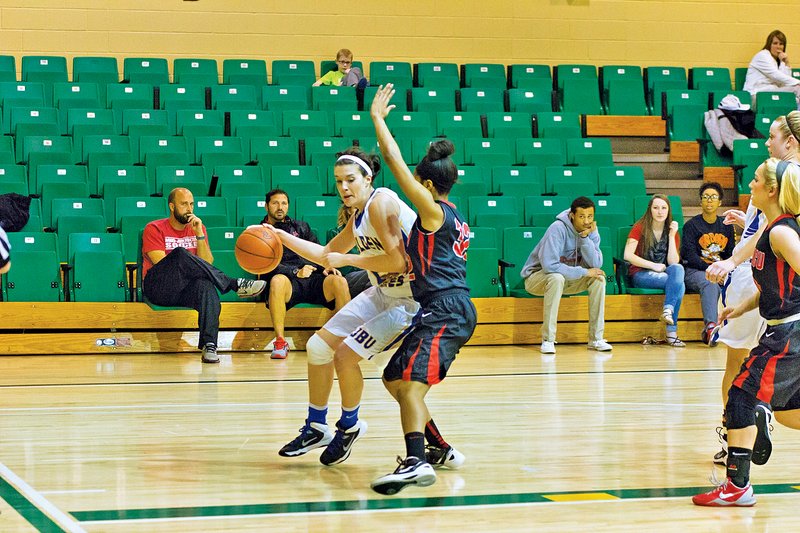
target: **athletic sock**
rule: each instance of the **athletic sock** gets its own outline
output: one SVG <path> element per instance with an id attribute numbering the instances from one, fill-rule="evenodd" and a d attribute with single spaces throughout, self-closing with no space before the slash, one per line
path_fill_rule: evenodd
<path id="1" fill-rule="evenodd" d="M 433 419 L 432 419 L 427 422 L 425 429 L 425 438 L 428 444 L 437 447 L 446 449 L 450 447 L 448 443 L 444 439 L 440 433 Z"/>
<path id="2" fill-rule="evenodd" d="M 735 447 L 729 447 L 727 459 L 727 475 L 736 487 L 743 488 L 749 483 L 749 476 L 752 453 L 751 449 Z"/>
<path id="3" fill-rule="evenodd" d="M 342 414 L 338 424 L 340 428 L 345 430 L 355 426 L 358 421 L 358 416 L 360 405 L 358 405 L 351 409 L 345 408 L 343 405 L 342 410 Z"/>
<path id="4" fill-rule="evenodd" d="M 425 459 L 425 451 L 424 447 L 425 443 L 425 437 L 423 433 L 419 432 L 411 432 L 404 435 L 406 447 L 407 457 L 413 456 L 423 460 Z"/>
<path id="5" fill-rule="evenodd" d="M 307 423 L 312 423 L 312 422 L 321 424 L 326 426 L 326 419 L 328 411 L 328 407 L 326 406 L 320 407 L 309 403 L 308 412 Z"/>

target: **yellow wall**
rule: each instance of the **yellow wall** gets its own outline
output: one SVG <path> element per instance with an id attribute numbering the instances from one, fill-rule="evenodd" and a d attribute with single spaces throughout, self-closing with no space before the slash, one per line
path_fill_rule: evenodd
<path id="1" fill-rule="evenodd" d="M 271 59 L 332 59 L 337 48 L 348 47 L 366 64 L 373 60 L 526 63 L 578 63 L 741 67 L 746 65 L 770 31 L 778 27 L 789 37 L 789 56 L 800 68 L 800 23 L 797 0 L 671 1 L 629 0 L 403 0 L 381 1 L 243 0 L 0 0 L 0 53 L 18 56 L 29 55 L 93 55 L 224 58 L 243 57 Z"/>

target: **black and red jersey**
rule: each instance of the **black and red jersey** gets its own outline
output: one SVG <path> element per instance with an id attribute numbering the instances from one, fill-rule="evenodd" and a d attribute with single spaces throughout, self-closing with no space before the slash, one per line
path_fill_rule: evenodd
<path id="1" fill-rule="evenodd" d="M 438 201 L 444 213 L 443 225 L 436 232 L 429 232 L 422 228 L 419 216 L 415 222 L 408 241 L 407 252 L 411 263 L 413 275 L 411 285 L 413 296 L 420 303 L 430 300 L 437 292 L 455 289 L 469 290 L 466 281 L 466 271 L 467 249 L 469 245 L 469 227 L 453 204 L 443 201 Z"/>
<path id="2" fill-rule="evenodd" d="M 759 309 L 761 316 L 768 320 L 780 319 L 800 313 L 800 278 L 787 262 L 776 257 L 771 248 L 769 237 L 771 230 L 778 225 L 784 225 L 789 227 L 800 234 L 800 226 L 792 215 L 786 214 L 775 219 L 765 230 L 757 243 L 751 262 L 754 280 L 760 292 Z"/>

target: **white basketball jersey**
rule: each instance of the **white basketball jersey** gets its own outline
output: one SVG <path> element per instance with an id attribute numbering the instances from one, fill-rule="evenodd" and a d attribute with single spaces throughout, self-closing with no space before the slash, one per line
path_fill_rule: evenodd
<path id="1" fill-rule="evenodd" d="M 369 218 L 369 205 L 378 194 L 387 195 L 399 205 L 399 217 L 404 244 L 406 244 L 417 215 L 409 206 L 402 201 L 394 191 L 382 187 L 375 189 L 365 205 L 363 212 L 358 213 L 354 226 L 354 233 L 356 244 L 361 255 L 370 256 L 385 254 L 384 250 L 377 233 Z M 391 273 L 367 271 L 372 284 L 380 288 L 386 295 L 394 297 L 411 297 L 411 292 L 409 276 L 405 273 Z"/>
<path id="2" fill-rule="evenodd" d="M 750 202 L 748 205 L 745 216 L 744 227 L 742 235 L 734 250 L 734 252 L 746 244 L 747 241 L 754 236 L 760 227 L 766 223 L 766 216 Z"/>

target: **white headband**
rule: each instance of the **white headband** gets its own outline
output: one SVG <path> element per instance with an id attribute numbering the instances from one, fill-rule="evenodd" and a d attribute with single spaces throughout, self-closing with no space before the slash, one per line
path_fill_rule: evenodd
<path id="1" fill-rule="evenodd" d="M 367 176 L 372 177 L 373 173 L 371 169 L 367 163 L 358 157 L 347 154 L 341 156 L 337 159 L 337 163 L 340 161 L 350 161 L 358 165 L 366 172 Z"/>

